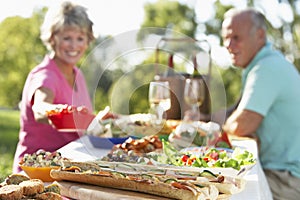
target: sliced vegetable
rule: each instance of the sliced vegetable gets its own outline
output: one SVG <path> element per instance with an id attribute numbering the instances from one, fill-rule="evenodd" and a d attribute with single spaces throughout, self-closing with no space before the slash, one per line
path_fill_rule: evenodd
<path id="1" fill-rule="evenodd" d="M 168 183 L 177 182 L 177 180 L 173 178 L 168 178 L 170 179 L 166 179 L 164 182 L 164 183 Z"/>
<path id="2" fill-rule="evenodd" d="M 208 170 L 202 170 L 204 171 L 200 173 L 200 176 L 210 178 L 217 178 L 217 175 Z"/>

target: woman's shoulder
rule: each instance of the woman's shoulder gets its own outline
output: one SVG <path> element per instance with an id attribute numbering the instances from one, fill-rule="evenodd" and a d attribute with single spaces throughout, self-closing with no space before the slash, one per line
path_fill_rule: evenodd
<path id="1" fill-rule="evenodd" d="M 58 73 L 58 71 L 55 66 L 55 64 L 53 60 L 47 56 L 45 56 L 42 62 L 41 62 L 31 70 L 31 74 L 48 74 L 54 76 Z"/>

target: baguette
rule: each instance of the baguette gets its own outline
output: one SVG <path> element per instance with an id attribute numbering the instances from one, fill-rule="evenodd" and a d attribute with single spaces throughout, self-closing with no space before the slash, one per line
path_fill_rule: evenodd
<path id="1" fill-rule="evenodd" d="M 240 192 L 245 188 L 246 182 L 244 179 L 237 179 L 230 177 L 225 177 L 226 181 L 227 182 L 220 183 L 222 184 L 216 182 L 198 181 L 197 182 L 204 186 L 213 185 L 218 189 L 220 193 L 227 194 L 236 194 Z"/>
<path id="2" fill-rule="evenodd" d="M 218 174 L 214 174 L 204 169 L 205 173 L 199 173 L 199 171 L 191 171 L 183 168 L 169 167 L 162 167 L 127 163 L 105 162 L 98 163 L 96 162 L 66 162 L 63 167 L 59 169 L 51 170 L 50 174 L 52 178 L 63 180 L 89 184 L 100 186 L 146 193 L 176 199 L 227 199 L 233 194 L 237 193 L 243 190 L 245 185 L 245 180 L 236 178 L 222 176 Z"/>
<path id="3" fill-rule="evenodd" d="M 199 188 L 194 187 L 180 183 L 174 182 L 172 183 L 154 182 L 147 180 L 143 180 L 133 179 L 133 177 L 130 179 L 119 177 L 112 177 L 107 175 L 103 175 L 83 173 L 77 173 L 65 171 L 55 170 L 51 170 L 51 177 L 60 177 L 60 179 L 65 180 L 96 185 L 98 186 L 109 187 L 119 189 L 128 190 L 147 193 L 170 198 L 186 200 L 196 200 L 217 199 L 219 192 L 216 187 L 212 185 L 207 187 Z"/>

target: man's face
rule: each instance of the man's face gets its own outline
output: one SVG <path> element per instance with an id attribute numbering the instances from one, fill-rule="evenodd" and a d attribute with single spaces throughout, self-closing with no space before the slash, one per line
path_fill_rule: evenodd
<path id="1" fill-rule="evenodd" d="M 261 41 L 261 36 L 259 33 L 259 29 L 253 29 L 251 22 L 247 16 L 236 16 L 234 17 L 225 19 L 222 25 L 222 31 L 223 43 L 229 52 L 231 56 L 232 64 L 238 67 L 242 68 L 246 68 L 251 61 L 254 57 L 256 53 L 260 50 L 262 44 Z"/>

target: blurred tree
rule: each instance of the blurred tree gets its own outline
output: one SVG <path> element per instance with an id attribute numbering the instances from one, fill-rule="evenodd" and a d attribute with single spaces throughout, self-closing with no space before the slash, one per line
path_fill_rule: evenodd
<path id="1" fill-rule="evenodd" d="M 289 59 L 295 64 L 300 72 L 300 28 L 299 1 L 291 0 L 289 0 L 285 3 L 288 3 L 292 11 L 293 17 L 293 19 L 291 23 L 287 23 L 286 22 L 284 26 L 282 26 L 282 30 L 281 32 L 282 34 L 280 38 L 283 38 L 282 43 L 283 41 L 283 45 L 287 50 L 283 51 L 292 56 L 293 57 Z M 291 36 L 291 38 L 285 39 L 287 37 L 283 37 L 286 36 L 284 35 Z M 285 42 L 285 46 L 284 43 L 285 40 L 289 40 Z"/>
<path id="2" fill-rule="evenodd" d="M 41 10 L 32 14 L 34 15 L 30 18 L 13 17 L 5 19 L 0 25 L 0 41 L 4 41 L 0 43 L 0 83 L 1 87 L 0 94 L 0 105 L 8 107 L 16 107 L 20 100 L 23 86 L 27 75 L 34 66 L 41 61 L 46 50 L 39 38 L 39 29 L 44 12 L 44 10 Z"/>
<path id="3" fill-rule="evenodd" d="M 131 71 L 126 73 L 122 72 L 117 75 L 115 74 L 114 82 L 109 92 L 109 102 L 113 111 L 119 113 L 123 114 L 142 113 L 147 113 L 149 108 L 148 97 L 148 92 L 149 82 L 154 79 L 155 71 L 153 70 L 153 66 L 142 64 L 144 65 L 138 65 L 134 67 Z"/>
<path id="4" fill-rule="evenodd" d="M 166 28 L 171 29 L 175 32 L 178 32 L 190 37 L 194 38 L 196 30 L 195 11 L 191 8 L 184 4 L 179 3 L 178 1 L 164 0 L 159 0 L 153 3 L 146 3 L 144 7 L 145 16 L 141 28 L 147 27 L 151 27 Z M 155 29 L 156 32 L 154 34 L 162 35 L 166 35 L 166 29 Z M 141 37 L 145 34 L 141 34 L 140 37 Z"/>
<path id="5" fill-rule="evenodd" d="M 215 61 L 214 63 L 213 61 L 214 69 L 218 69 L 218 71 L 220 74 L 222 78 L 222 83 L 225 89 L 226 99 L 226 101 L 225 106 L 229 106 L 235 103 L 238 99 L 240 95 L 241 84 L 240 80 L 241 76 L 241 72 L 239 69 L 228 66 L 227 68 L 223 68 L 217 65 Z M 205 22 L 202 23 L 205 27 L 204 31 L 205 30 L 204 34 L 209 36 L 213 35 L 220 39 L 220 44 L 218 45 L 222 46 L 223 40 L 222 42 L 221 33 L 221 29 L 224 13 L 235 6 L 229 4 L 227 5 L 223 5 L 220 0 L 216 1 L 215 1 L 214 5 L 216 12 L 216 13 L 215 17 L 214 17 L 209 20 Z M 247 3 L 251 4 L 252 0 Z M 212 74 L 212 75 L 214 79 L 214 74 Z M 217 107 L 220 109 L 221 105 L 220 107 Z"/>

